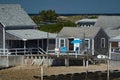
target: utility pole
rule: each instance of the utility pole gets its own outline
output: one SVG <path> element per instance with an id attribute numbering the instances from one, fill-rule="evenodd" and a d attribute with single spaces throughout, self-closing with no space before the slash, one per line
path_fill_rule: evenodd
<path id="1" fill-rule="evenodd" d="M 107 59 L 107 80 L 109 80 L 109 56 Z"/>
<path id="2" fill-rule="evenodd" d="M 110 55 L 109 51 L 111 47 L 111 45 L 109 41 L 108 43 L 108 47 L 107 60 L 107 80 L 110 80 L 110 76 L 109 73 L 110 75 L 109 69 L 110 71 L 110 63 L 109 65 L 110 61 L 110 57 L 111 53 Z"/>
<path id="3" fill-rule="evenodd" d="M 41 67 L 41 80 L 43 80 L 43 64 Z"/>
<path id="4" fill-rule="evenodd" d="M 43 70 L 43 66 L 44 62 L 43 64 L 44 59 L 44 57 L 41 61 L 40 68 L 40 74 L 41 80 L 43 80 L 43 76 L 44 72 Z"/>

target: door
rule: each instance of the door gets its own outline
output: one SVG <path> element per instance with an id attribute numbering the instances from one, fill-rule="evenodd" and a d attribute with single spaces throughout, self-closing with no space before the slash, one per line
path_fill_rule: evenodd
<path id="1" fill-rule="evenodd" d="M 71 43 L 74 39 L 72 38 L 67 40 L 69 41 L 69 50 L 73 50 L 72 51 L 74 50 L 74 45 L 75 44 Z"/>

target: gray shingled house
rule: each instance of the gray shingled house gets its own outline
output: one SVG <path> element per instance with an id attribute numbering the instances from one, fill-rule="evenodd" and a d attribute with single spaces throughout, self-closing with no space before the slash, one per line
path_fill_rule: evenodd
<path id="1" fill-rule="evenodd" d="M 49 41 L 47 43 L 48 38 L 47 34 L 48 34 L 47 32 L 40 31 L 36 29 L 37 26 L 28 15 L 24 10 L 19 4 L 0 4 L 0 49 L 1 49 L 0 51 L 2 52 L 2 49 L 7 49 L 5 50 L 11 51 L 9 50 L 13 51 L 13 49 L 17 52 L 21 51 L 22 50 L 27 50 L 32 51 L 32 49 L 37 49 L 41 48 L 45 50 L 46 52 L 47 46 L 49 44 L 48 48 L 50 49 L 48 50 L 51 50 L 55 48 L 55 40 L 56 34 L 50 34 L 49 32 Z"/>
<path id="2" fill-rule="evenodd" d="M 110 58 L 114 60 L 120 60 L 120 54 L 119 56 L 120 50 L 120 40 L 119 42 L 120 38 L 119 35 L 120 37 L 120 16 L 100 16 L 97 21 L 95 25 L 95 27 L 102 27 L 105 31 L 109 37 L 109 42 L 110 44 L 109 45 L 110 49 L 109 50 Z"/>
<path id="3" fill-rule="evenodd" d="M 81 45 L 83 45 L 84 43 L 84 49 L 86 49 L 90 50 L 91 55 L 105 54 L 103 55 L 107 54 L 108 50 L 108 36 L 102 28 L 98 27 L 80 27 L 82 28 L 78 27 L 64 27 L 57 36 L 58 38 L 57 43 L 57 47 L 59 48 L 63 47 L 63 46 L 67 48 L 67 51 L 75 51 L 76 45 L 71 43 L 71 41 L 75 40 L 76 39 L 80 39 L 84 41 Z M 82 50 L 83 48 L 81 48 L 81 52 Z"/>

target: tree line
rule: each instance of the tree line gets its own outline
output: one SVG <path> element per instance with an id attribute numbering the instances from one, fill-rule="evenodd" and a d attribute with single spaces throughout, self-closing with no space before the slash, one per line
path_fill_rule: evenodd
<path id="1" fill-rule="evenodd" d="M 69 26 L 70 27 L 71 26 L 72 27 L 77 25 L 75 23 L 70 21 L 70 20 L 65 19 L 64 17 L 60 17 L 55 11 L 56 10 L 50 10 L 52 9 L 48 10 L 44 10 L 39 13 L 39 15 L 33 16 L 31 16 L 31 17 L 36 24 L 38 25 L 38 29 L 44 31 L 53 33 L 57 33 L 65 26 Z"/>

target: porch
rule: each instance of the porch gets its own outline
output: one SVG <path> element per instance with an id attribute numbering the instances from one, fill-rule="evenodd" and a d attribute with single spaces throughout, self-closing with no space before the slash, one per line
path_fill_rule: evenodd
<path id="1" fill-rule="evenodd" d="M 5 40 L 4 42 L 5 48 L 7 51 L 12 53 L 12 54 L 16 53 L 19 54 L 23 54 L 27 53 L 26 54 L 30 53 L 34 54 L 34 53 L 36 54 L 40 52 L 41 50 L 48 53 L 49 52 L 54 50 L 55 49 L 55 45 L 56 41 L 55 43 L 56 34 L 53 34 L 45 32 L 34 29 L 27 29 L 25 30 L 6 30 L 5 36 Z M 49 34 L 49 36 L 47 35 Z"/>
<path id="2" fill-rule="evenodd" d="M 56 43 L 56 47 L 60 50 L 61 54 L 62 52 L 65 53 L 70 53 L 71 55 L 71 53 L 75 55 L 76 54 L 80 55 L 84 55 L 85 53 L 89 53 L 90 55 L 94 55 L 94 39 L 87 38 L 83 39 L 77 38 L 57 38 Z M 64 49 L 65 47 L 65 51 Z"/>
<path id="3" fill-rule="evenodd" d="M 113 60 L 118 60 L 119 62 L 120 58 L 120 41 L 110 41 L 110 42 L 109 55 L 112 61 Z"/>
<path id="4" fill-rule="evenodd" d="M 24 40 L 26 41 L 22 40 L 6 40 L 6 49 L 10 52 L 14 54 L 14 53 L 17 54 L 15 53 L 20 54 L 33 54 L 42 53 L 40 54 L 47 52 L 47 53 L 50 52 L 54 52 L 55 46 L 55 39 L 49 39 L 49 41 L 46 39 L 39 39 L 35 40 Z M 40 52 L 41 51 L 43 52 Z"/>

